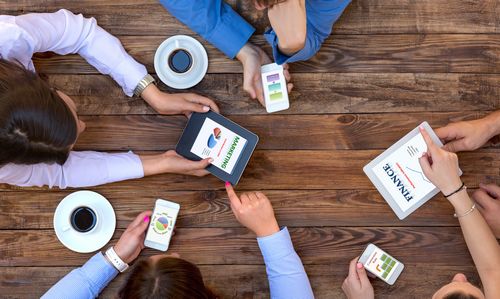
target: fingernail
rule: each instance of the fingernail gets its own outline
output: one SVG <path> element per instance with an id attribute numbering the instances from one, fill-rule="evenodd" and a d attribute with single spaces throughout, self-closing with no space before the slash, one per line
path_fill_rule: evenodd
<path id="1" fill-rule="evenodd" d="M 363 267 L 362 263 L 357 262 L 359 263 L 357 263 L 357 268 L 360 269 L 364 268 Z"/>
<path id="2" fill-rule="evenodd" d="M 208 163 L 211 163 L 215 160 L 212 158 L 211 157 L 208 161 L 210 162 Z"/>
<path id="3" fill-rule="evenodd" d="M 149 220 L 149 216 L 145 216 L 143 220 L 144 222 L 148 222 Z"/>
<path id="4" fill-rule="evenodd" d="M 229 187 L 231 185 L 229 181 L 226 181 L 225 184 L 226 187 Z"/>
<path id="5" fill-rule="evenodd" d="M 425 130 L 425 129 L 421 124 L 419 127 L 420 130 Z"/>
<path id="6" fill-rule="evenodd" d="M 203 109 L 206 113 L 207 112 L 210 110 L 210 107 L 206 106 L 204 106 Z"/>

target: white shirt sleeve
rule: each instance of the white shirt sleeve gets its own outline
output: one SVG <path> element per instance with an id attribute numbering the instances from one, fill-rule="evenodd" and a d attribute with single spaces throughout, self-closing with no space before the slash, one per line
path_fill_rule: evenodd
<path id="1" fill-rule="evenodd" d="M 139 178 L 143 177 L 144 173 L 141 161 L 139 157 L 131 152 L 125 153 L 104 153 L 88 151 L 71 152 L 68 159 L 64 165 L 39 163 L 40 164 L 26 165 L 7 164 L 0 168 L 0 182 L 24 187 L 33 186 L 42 186 L 47 185 L 50 187 L 56 186 L 62 189 L 68 187 L 87 187 L 110 183 L 123 180 Z"/>
<path id="2" fill-rule="evenodd" d="M 27 69 L 35 70 L 31 58 L 34 53 L 51 51 L 61 55 L 78 53 L 100 72 L 111 76 L 123 89 L 128 96 L 132 96 L 134 90 L 137 85 L 147 73 L 146 68 L 133 59 L 125 50 L 118 39 L 108 33 L 99 26 L 94 18 L 84 18 L 81 14 L 76 15 L 64 8 L 54 13 L 35 13 L 16 16 L 0 16 L 0 55 L 3 59 L 20 61 Z"/>

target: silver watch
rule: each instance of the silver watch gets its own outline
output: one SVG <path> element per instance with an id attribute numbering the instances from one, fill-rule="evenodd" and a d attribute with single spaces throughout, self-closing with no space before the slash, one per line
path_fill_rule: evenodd
<path id="1" fill-rule="evenodd" d="M 134 90 L 134 92 L 133 92 L 135 96 L 140 96 L 142 93 L 146 88 L 148 86 L 152 83 L 154 83 L 156 82 L 154 78 L 149 74 L 147 74 L 138 84 Z"/>

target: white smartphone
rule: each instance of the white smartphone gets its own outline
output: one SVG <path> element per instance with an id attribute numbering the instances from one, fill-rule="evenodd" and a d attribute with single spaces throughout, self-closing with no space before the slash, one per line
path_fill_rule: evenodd
<path id="1" fill-rule="evenodd" d="M 147 247 L 162 251 L 166 251 L 168 249 L 174 227 L 180 208 L 179 204 L 161 199 L 157 199 L 153 213 L 151 216 L 149 225 L 144 244 Z"/>
<path id="2" fill-rule="evenodd" d="M 368 245 L 359 259 L 359 262 L 363 264 L 366 270 L 373 274 L 382 280 L 392 286 L 403 270 L 405 265 L 390 255 L 373 244 L 368 244 Z"/>
<path id="3" fill-rule="evenodd" d="M 288 109 L 289 107 L 289 101 L 287 89 L 287 84 L 284 75 L 282 66 L 275 63 L 264 65 L 261 68 L 263 87 L 265 101 L 266 111 L 270 113 Z"/>

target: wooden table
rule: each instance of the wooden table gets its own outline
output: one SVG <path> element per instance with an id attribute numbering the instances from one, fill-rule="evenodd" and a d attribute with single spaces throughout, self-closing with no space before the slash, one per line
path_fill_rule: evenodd
<path id="1" fill-rule="evenodd" d="M 456 120 L 478 118 L 500 107 L 500 3 L 496 0 L 422 0 L 418 1 L 366 0 L 353 1 L 335 27 L 335 31 L 313 60 L 290 65 L 295 88 L 291 95 L 291 108 L 283 113 L 270 115 L 242 92 L 241 64 L 227 58 L 173 18 L 155 0 L 0 1 L 0 13 L 17 15 L 28 12 L 51 12 L 63 7 L 96 18 L 101 26 L 121 39 L 126 49 L 152 73 L 154 52 L 162 40 L 176 34 L 193 35 L 205 45 L 210 59 L 209 74 L 192 90 L 217 99 L 223 114 L 259 135 L 261 141 L 239 185 L 238 190 L 263 190 L 270 197 L 280 224 L 289 227 L 295 247 L 307 270 L 317 298 L 342 298 L 341 284 L 347 274 L 348 262 L 370 242 L 376 243 L 405 263 L 406 269 L 394 287 L 375 280 L 374 287 L 378 298 L 427 298 L 457 272 L 463 272 L 476 284 L 479 280 L 451 207 L 440 195 L 403 221 L 399 221 L 361 170 L 363 166 L 424 119 L 436 128 Z M 117 213 L 117 228 L 111 244 L 115 243 L 128 223 L 141 211 L 152 208 L 155 199 L 161 197 L 179 202 L 182 208 L 171 250 L 199 265 L 209 285 L 223 298 L 268 298 L 268 286 L 263 263 L 254 235 L 238 224 L 232 215 L 222 182 L 211 176 L 200 178 L 176 175 L 160 176 L 90 188 L 109 198 Z M 77 142 L 76 150 L 159 152 L 174 148 L 186 120 L 183 116 L 159 116 L 140 99 L 126 97 L 111 78 L 101 75 L 78 56 L 60 56 L 44 54 L 35 59 L 38 72 L 47 74 L 51 83 L 74 98 L 88 129 Z M 73 189 L 20 188 L 3 185 L 0 195 L 0 298 L 36 298 L 70 270 L 83 264 L 92 255 L 72 253 L 57 240 L 51 224 L 55 207 Z M 466 184 L 473 189 L 482 181 L 499 183 L 499 147 L 489 147 L 474 152 L 459 154 Z M 251 11 L 242 14 L 258 28 L 252 42 L 270 50 L 261 34 L 267 23 L 264 15 Z M 123 280 L 121 275 L 102 293 L 102 298 L 111 298 Z M 240 10 L 246 9 L 245 0 L 231 1 Z M 141 256 L 148 256 L 158 252 L 146 249 Z"/>

